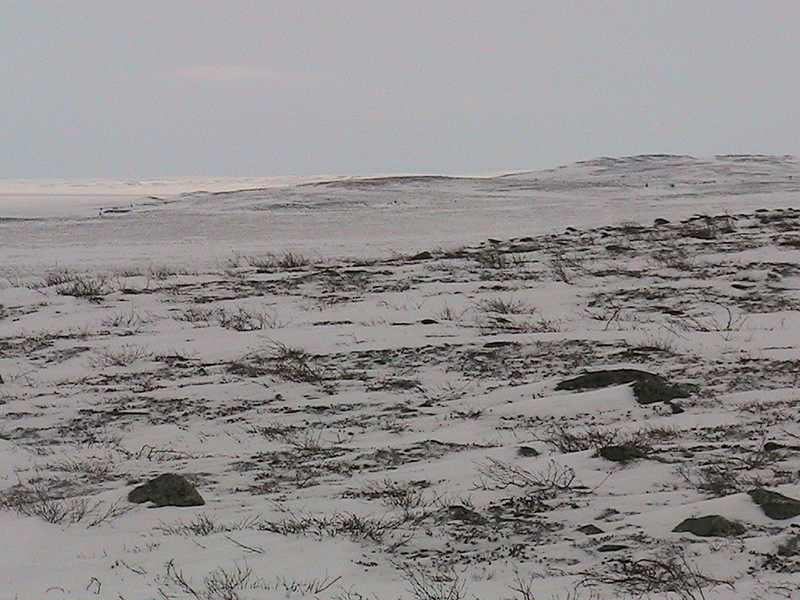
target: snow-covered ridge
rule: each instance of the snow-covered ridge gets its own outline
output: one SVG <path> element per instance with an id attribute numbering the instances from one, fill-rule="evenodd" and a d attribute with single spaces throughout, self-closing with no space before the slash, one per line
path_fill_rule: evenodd
<path id="1" fill-rule="evenodd" d="M 322 256 L 387 256 L 394 252 L 413 252 L 421 248 L 458 246 L 489 237 L 520 236 L 627 221 L 652 222 L 655 218 L 680 219 L 703 213 L 731 213 L 793 205 L 800 194 L 800 162 L 796 157 L 744 155 L 698 158 L 668 155 L 651 155 L 619 158 L 601 158 L 542 171 L 479 177 L 428 175 L 396 175 L 304 178 L 194 179 L 190 178 L 144 182 L 60 181 L 0 182 L 0 257 L 14 257 L 3 264 L 20 266 L 57 264 L 106 265 L 148 262 L 219 262 L 235 252 L 279 252 L 290 249 Z"/>
<path id="2" fill-rule="evenodd" d="M 64 205 L 81 206 L 80 198 L 91 198 L 92 206 L 122 198 L 135 204 L 153 198 L 173 199 L 183 197 L 195 198 L 209 196 L 229 197 L 239 195 L 249 199 L 260 193 L 270 196 L 281 190 L 293 190 L 301 194 L 323 193 L 323 190 L 378 194 L 389 191 L 400 192 L 407 190 L 422 194 L 426 188 L 433 194 L 449 190 L 471 190 L 477 193 L 512 191 L 516 188 L 549 190 L 556 186 L 566 188 L 605 186 L 624 188 L 666 184 L 723 188 L 741 184 L 768 186 L 775 189 L 797 184 L 800 177 L 800 158 L 787 155 L 725 155 L 703 158 L 680 155 L 653 154 L 617 158 L 603 157 L 539 171 L 529 171 L 489 176 L 458 176 L 427 174 L 364 176 L 268 177 L 224 178 L 202 177 L 167 178 L 154 180 L 118 180 L 10 179 L 0 180 L 0 217 L 23 216 L 11 214 L 9 197 L 25 197 L 30 211 L 27 216 L 51 216 L 44 210 L 36 214 L 36 198 L 54 200 L 41 202 L 43 207 L 53 205 L 59 197 Z"/>

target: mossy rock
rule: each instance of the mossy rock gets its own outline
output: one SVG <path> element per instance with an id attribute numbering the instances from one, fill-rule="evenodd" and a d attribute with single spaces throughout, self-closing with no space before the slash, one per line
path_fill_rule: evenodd
<path id="1" fill-rule="evenodd" d="M 192 484 L 182 476 L 175 474 L 163 474 L 133 489 L 127 497 L 130 502 L 137 503 L 152 502 L 156 507 L 171 506 L 200 506 L 206 503 Z"/>
<path id="2" fill-rule="evenodd" d="M 633 460 L 647 457 L 646 451 L 639 447 L 631 444 L 621 444 L 623 445 L 606 446 L 597 450 L 598 456 L 610 461 L 626 463 Z"/>
<path id="3" fill-rule="evenodd" d="M 703 517 L 686 519 L 676 526 L 672 531 L 675 532 L 688 532 L 700 537 L 729 537 L 741 535 L 746 531 L 743 525 L 739 523 L 731 521 L 724 517 L 719 515 L 709 515 Z"/>
<path id="4" fill-rule="evenodd" d="M 633 369 L 614 369 L 589 372 L 574 378 L 568 379 L 561 382 L 556 386 L 556 390 L 577 390 L 594 389 L 632 383 L 635 397 L 639 404 L 650 404 L 658 402 L 667 402 L 676 398 L 684 398 L 689 396 L 688 391 L 681 387 L 670 384 L 661 376 L 644 371 Z"/>
<path id="5" fill-rule="evenodd" d="M 776 492 L 770 491 L 762 488 L 758 488 L 748 492 L 753 501 L 760 506 L 765 515 L 776 520 L 781 520 L 793 518 L 800 515 L 800 500 L 788 497 Z"/>
<path id="6" fill-rule="evenodd" d="M 517 448 L 517 452 L 518 456 L 523 457 L 535 457 L 540 455 L 539 451 L 532 447 L 523 445 Z"/>

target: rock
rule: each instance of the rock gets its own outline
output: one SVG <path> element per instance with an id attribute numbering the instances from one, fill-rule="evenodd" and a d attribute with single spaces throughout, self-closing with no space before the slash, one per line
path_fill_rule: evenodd
<path id="1" fill-rule="evenodd" d="M 605 544 L 598 547 L 597 551 L 602 553 L 613 552 L 624 550 L 629 548 L 629 546 L 621 544 Z"/>
<path id="2" fill-rule="evenodd" d="M 688 532 L 701 537 L 730 537 L 740 535 L 745 533 L 745 528 L 741 524 L 729 520 L 719 515 L 710 515 L 702 517 L 685 519 L 672 530 L 674 532 Z"/>
<path id="3" fill-rule="evenodd" d="M 528 446 L 519 446 L 517 449 L 517 454 L 521 457 L 537 457 L 540 453 L 536 449 Z"/>
<path id="4" fill-rule="evenodd" d="M 777 450 L 783 450 L 786 446 L 777 442 L 767 442 L 764 446 L 764 450 L 768 452 L 774 452 Z M 2 383 L 2 380 L 0 380 L 0 383 Z"/>
<path id="5" fill-rule="evenodd" d="M 198 506 L 206 504 L 203 499 L 192 484 L 182 476 L 174 474 L 163 474 L 133 489 L 128 496 L 129 501 L 135 503 L 142 503 L 150 501 L 156 506 L 160 507 L 167 506 Z"/>
<path id="6" fill-rule="evenodd" d="M 800 535 L 794 535 L 779 546 L 777 552 L 778 556 L 791 557 L 800 556 Z"/>
<path id="7" fill-rule="evenodd" d="M 486 342 L 483 347 L 487 349 L 500 348 L 508 346 L 515 346 L 519 344 L 516 342 L 504 340 L 497 340 L 495 341 Z"/>
<path id="8" fill-rule="evenodd" d="M 667 402 L 676 398 L 684 398 L 689 396 L 689 392 L 680 387 L 669 384 L 665 379 L 658 375 L 644 371 L 633 369 L 614 369 L 590 372 L 561 382 L 556 386 L 556 390 L 572 390 L 593 389 L 629 383 L 633 383 L 633 389 L 637 402 L 641 404 L 650 404 L 658 402 Z"/>
<path id="9" fill-rule="evenodd" d="M 670 408 L 673 415 L 677 414 L 681 414 L 685 412 L 685 410 L 679 405 L 671 401 L 666 402 Z"/>
<path id="10" fill-rule="evenodd" d="M 419 322 L 424 325 L 429 325 L 438 324 L 438 320 L 428 318 L 424 318 Z"/>
<path id="11" fill-rule="evenodd" d="M 424 251 L 419 253 L 412 256 L 409 260 L 414 261 L 428 260 L 433 258 L 433 256 L 431 252 L 427 251 Z"/>
<path id="12" fill-rule="evenodd" d="M 654 221 L 654 225 L 658 226 L 665 225 L 669 224 L 671 222 L 669 220 L 662 218 L 656 218 Z"/>
<path id="13" fill-rule="evenodd" d="M 462 521 L 463 522 L 477 525 L 481 525 L 485 523 L 486 519 L 475 511 L 461 505 L 449 505 L 444 510 L 445 518 L 448 520 Z"/>
<path id="14" fill-rule="evenodd" d="M 760 506 L 765 515 L 776 520 L 790 519 L 800 515 L 800 500 L 788 497 L 776 492 L 770 491 L 762 488 L 758 488 L 748 492 L 753 501 Z"/>
<path id="15" fill-rule="evenodd" d="M 647 457 L 647 453 L 637 446 L 629 444 L 621 444 L 623 445 L 608 446 L 598 449 L 597 454 L 604 459 L 616 462 L 628 462 L 632 460 Z"/>
<path id="16" fill-rule="evenodd" d="M 588 524 L 577 528 L 577 531 L 583 533 L 588 536 L 596 535 L 604 533 L 604 530 L 598 527 L 593 524 Z"/>

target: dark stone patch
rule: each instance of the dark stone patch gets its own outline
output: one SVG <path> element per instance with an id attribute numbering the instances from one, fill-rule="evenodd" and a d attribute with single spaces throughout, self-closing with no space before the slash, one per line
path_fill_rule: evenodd
<path id="1" fill-rule="evenodd" d="M 637 446 L 629 444 L 618 445 L 602 447 L 597 452 L 598 456 L 610 461 L 626 463 L 633 460 L 647 457 L 647 453 L 642 449 Z"/>
<path id="2" fill-rule="evenodd" d="M 625 550 L 629 548 L 629 546 L 621 544 L 605 544 L 598 547 L 597 551 L 602 553 L 615 552 Z"/>
<path id="3" fill-rule="evenodd" d="M 536 449 L 528 446 L 521 446 L 517 448 L 517 452 L 518 456 L 523 457 L 537 457 L 540 453 Z"/>
<path id="4" fill-rule="evenodd" d="M 443 511 L 444 519 L 452 521 L 459 521 L 480 526 L 486 522 L 485 518 L 475 511 L 461 505 L 451 505 L 444 508 Z"/>
<path id="5" fill-rule="evenodd" d="M 163 474 L 133 489 L 127 497 L 130 502 L 137 503 L 152 502 L 156 507 L 171 506 L 200 506 L 206 503 L 192 484 L 182 476 L 175 474 Z"/>
<path id="6" fill-rule="evenodd" d="M 763 449 L 768 452 L 771 452 L 775 451 L 780 450 L 786 447 L 786 446 L 780 443 L 770 441 L 764 444 Z"/>
<path id="7" fill-rule="evenodd" d="M 672 530 L 674 532 L 688 532 L 701 537 L 730 537 L 740 535 L 745 533 L 745 528 L 741 524 L 729 520 L 719 515 L 710 515 L 702 517 L 685 519 Z"/>
<path id="8" fill-rule="evenodd" d="M 501 348 L 508 346 L 515 346 L 519 344 L 517 342 L 501 340 L 486 342 L 483 347 L 487 349 Z"/>
<path id="9" fill-rule="evenodd" d="M 594 389 L 624 384 L 632 383 L 634 394 L 638 403 L 643 404 L 650 404 L 658 402 L 665 402 L 678 398 L 684 398 L 689 396 L 689 392 L 678 386 L 669 384 L 663 377 L 649 372 L 633 369 L 614 369 L 590 372 L 561 382 L 556 386 L 556 390 L 575 390 Z"/>
<path id="10" fill-rule="evenodd" d="M 684 413 L 685 411 L 686 410 L 679 405 L 671 401 L 668 401 L 667 404 L 670 408 L 671 412 L 673 415 L 680 414 Z"/>
<path id="11" fill-rule="evenodd" d="M 779 556 L 792 557 L 800 556 L 800 535 L 794 535 L 787 540 L 778 547 L 777 553 Z"/>
<path id="12" fill-rule="evenodd" d="M 583 533 L 588 536 L 598 535 L 606 532 L 602 529 L 593 524 L 588 524 L 577 528 L 577 531 Z"/>
<path id="13" fill-rule="evenodd" d="M 800 515 L 800 500 L 788 497 L 779 493 L 760 488 L 756 488 L 748 493 L 753 501 L 760 506 L 765 515 L 772 519 L 779 520 L 790 519 Z"/>

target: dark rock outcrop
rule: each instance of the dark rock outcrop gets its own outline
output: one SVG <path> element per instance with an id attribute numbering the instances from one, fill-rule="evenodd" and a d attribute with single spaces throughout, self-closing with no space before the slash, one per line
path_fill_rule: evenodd
<path id="1" fill-rule="evenodd" d="M 684 398 L 689 396 L 688 391 L 679 386 L 670 384 L 661 376 L 644 371 L 633 369 L 613 369 L 590 372 L 561 382 L 556 386 L 556 390 L 576 390 L 593 389 L 629 383 L 633 383 L 633 389 L 637 402 L 641 404 L 650 404 L 658 402 L 667 402 L 676 398 Z"/>
<path id="2" fill-rule="evenodd" d="M 583 533 L 588 536 L 598 535 L 604 533 L 604 530 L 600 528 L 593 524 L 588 524 L 577 528 L 577 531 Z"/>
<path id="3" fill-rule="evenodd" d="M 701 537 L 730 537 L 740 535 L 746 532 L 744 527 L 739 523 L 731 521 L 724 517 L 719 515 L 709 515 L 703 517 L 686 519 L 676 526 L 672 531 L 675 532 L 688 532 Z"/>
<path id="4" fill-rule="evenodd" d="M 633 460 L 647 457 L 647 453 L 642 449 L 637 446 L 630 444 L 624 444 L 620 445 L 608 446 L 597 449 L 598 456 L 610 461 L 626 463 Z"/>
<path id="5" fill-rule="evenodd" d="M 171 506 L 203 506 L 205 502 L 193 485 L 185 477 L 175 474 L 163 474 L 131 490 L 128 496 L 130 502 L 137 503 L 152 502 L 156 507 Z"/>
<path id="6" fill-rule="evenodd" d="M 474 510 L 461 505 L 451 505 L 443 508 L 443 516 L 445 520 L 452 521 L 458 521 L 475 525 L 481 525 L 485 523 L 486 519 Z"/>
<path id="7" fill-rule="evenodd" d="M 800 515 L 800 500 L 794 499 L 776 492 L 771 491 L 761 488 L 756 488 L 748 493 L 753 501 L 760 506 L 765 515 L 776 520 L 781 520 L 793 518 Z"/>
<path id="8" fill-rule="evenodd" d="M 597 551 L 602 553 L 615 552 L 625 550 L 629 548 L 629 546 L 623 544 L 619 544 L 609 543 L 610 544 L 605 544 L 598 547 Z"/>
<path id="9" fill-rule="evenodd" d="M 539 451 L 529 446 L 519 446 L 517 449 L 518 456 L 523 457 L 535 457 L 540 455 Z"/>
<path id="10" fill-rule="evenodd" d="M 778 556 L 789 557 L 795 557 L 800 556 L 800 535 L 794 535 L 778 546 L 777 554 Z"/>

